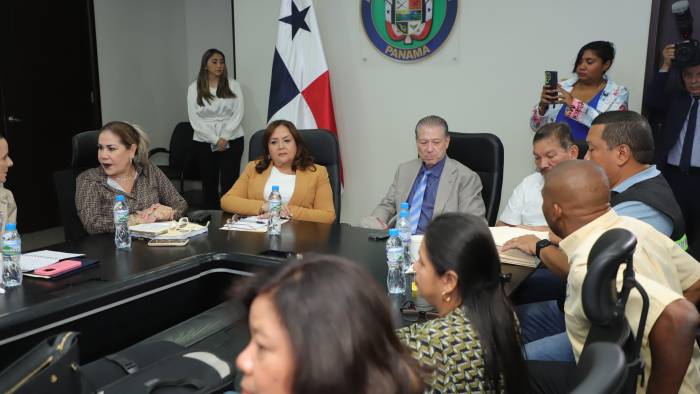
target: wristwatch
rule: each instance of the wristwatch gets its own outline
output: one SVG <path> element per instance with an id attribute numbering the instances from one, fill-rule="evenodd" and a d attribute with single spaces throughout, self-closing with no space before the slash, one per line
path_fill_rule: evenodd
<path id="1" fill-rule="evenodd" d="M 543 239 L 541 240 L 540 240 L 536 243 L 535 254 L 537 258 L 541 260 L 540 253 L 542 249 L 552 245 L 552 244 L 549 239 Z"/>

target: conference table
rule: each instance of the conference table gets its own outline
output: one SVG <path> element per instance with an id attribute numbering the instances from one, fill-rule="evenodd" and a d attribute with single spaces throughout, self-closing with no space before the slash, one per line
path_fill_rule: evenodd
<path id="1" fill-rule="evenodd" d="M 45 249 L 67 252 L 84 253 L 86 257 L 101 261 L 95 266 L 60 279 L 50 280 L 25 277 L 23 285 L 0 295 L 0 367 L 4 367 L 43 339 L 62 331 L 70 330 L 82 332 L 79 338 L 81 361 L 89 361 L 132 345 L 225 302 L 238 282 L 260 270 L 284 263 L 284 255 L 323 253 L 338 255 L 350 259 L 363 267 L 386 289 L 385 241 L 369 240 L 370 230 L 343 224 L 324 224 L 296 221 L 283 224 L 281 235 L 271 236 L 264 233 L 219 230 L 230 215 L 214 210 L 207 233 L 193 238 L 184 247 L 149 247 L 144 240 L 134 240 L 130 251 L 116 250 L 112 234 L 95 235 L 80 240 L 51 246 Z M 505 290 L 510 293 L 531 273 L 532 268 L 504 264 L 502 270 L 511 275 Z M 235 322 L 246 337 L 247 322 L 242 318 Z M 398 307 L 394 297 L 392 307 L 396 314 Z"/>

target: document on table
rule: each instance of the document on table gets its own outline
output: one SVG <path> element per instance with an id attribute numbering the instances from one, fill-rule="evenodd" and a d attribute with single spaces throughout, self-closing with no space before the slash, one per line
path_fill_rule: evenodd
<path id="1" fill-rule="evenodd" d="M 540 239 L 547 239 L 549 234 L 546 232 L 530 230 L 517 227 L 501 226 L 496 227 L 490 227 L 490 230 L 499 253 L 502 262 L 508 264 L 519 265 L 531 267 L 536 267 L 538 262 L 535 256 L 532 256 L 516 249 L 512 249 L 505 252 L 501 252 L 501 247 L 508 241 L 514 238 L 525 235 L 533 235 Z"/>
<path id="2" fill-rule="evenodd" d="M 22 254 L 20 258 L 20 265 L 23 272 L 39 269 L 63 260 L 84 256 L 82 253 L 68 253 L 46 250 L 42 250 L 34 252 Z"/>
<path id="3" fill-rule="evenodd" d="M 236 231 L 261 232 L 267 232 L 267 219 L 259 218 L 255 216 L 249 216 L 241 219 L 235 222 L 226 224 L 220 228 L 221 230 Z M 288 223 L 288 219 L 280 219 L 280 224 Z"/>
<path id="4" fill-rule="evenodd" d="M 181 223 L 174 221 L 168 221 L 164 222 L 146 223 L 132 226 L 128 226 L 132 237 L 138 238 L 157 239 L 182 239 L 189 238 L 208 232 L 208 225 L 204 226 L 194 223 L 185 222 Z"/>

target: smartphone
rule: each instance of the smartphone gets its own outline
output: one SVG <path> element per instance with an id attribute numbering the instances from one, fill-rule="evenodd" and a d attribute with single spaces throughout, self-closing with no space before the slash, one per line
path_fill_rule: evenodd
<path id="1" fill-rule="evenodd" d="M 547 85 L 548 90 L 556 90 L 558 86 L 558 72 L 556 71 L 545 71 L 545 75 L 544 82 L 546 87 Z"/>
<path id="2" fill-rule="evenodd" d="M 82 266 L 82 262 L 75 260 L 63 260 L 40 269 L 35 270 L 34 274 L 38 275 L 42 275 L 50 277 L 54 277 L 60 275 L 64 273 L 78 268 Z"/>
<path id="3" fill-rule="evenodd" d="M 557 88 L 558 82 L 558 72 L 556 71 L 545 71 L 545 84 L 548 88 L 549 89 L 553 90 Z"/>
<path id="4" fill-rule="evenodd" d="M 389 238 L 389 236 L 387 232 L 373 232 L 369 234 L 368 239 L 373 240 L 385 240 Z"/>
<path id="5" fill-rule="evenodd" d="M 183 238 L 185 239 L 152 239 L 148 242 L 148 246 L 154 247 L 167 246 L 184 246 L 188 244 L 189 240 L 190 239 Z"/>

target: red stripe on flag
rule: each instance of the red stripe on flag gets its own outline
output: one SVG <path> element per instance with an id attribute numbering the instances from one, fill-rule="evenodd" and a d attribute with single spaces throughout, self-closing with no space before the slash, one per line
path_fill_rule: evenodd
<path id="1" fill-rule="evenodd" d="M 318 128 L 330 130 L 333 134 L 338 135 L 335 119 L 330 85 L 329 72 L 325 71 L 301 92 L 314 117 Z M 340 167 L 341 183 L 343 180 L 343 175 L 342 162 L 341 160 Z"/>
<path id="2" fill-rule="evenodd" d="M 335 119 L 330 87 L 329 72 L 327 71 L 323 73 L 303 90 L 302 94 L 308 105 L 316 121 L 317 127 L 330 130 L 337 134 Z"/>

